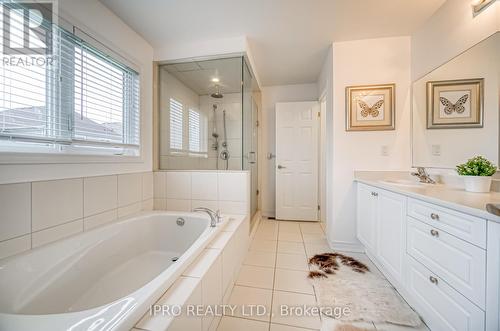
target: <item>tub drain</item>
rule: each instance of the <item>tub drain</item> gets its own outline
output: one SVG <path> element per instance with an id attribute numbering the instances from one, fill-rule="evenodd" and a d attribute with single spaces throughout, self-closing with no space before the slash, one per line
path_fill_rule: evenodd
<path id="1" fill-rule="evenodd" d="M 174 257 L 170 260 L 173 262 L 175 262 L 180 258 L 178 257 Z"/>

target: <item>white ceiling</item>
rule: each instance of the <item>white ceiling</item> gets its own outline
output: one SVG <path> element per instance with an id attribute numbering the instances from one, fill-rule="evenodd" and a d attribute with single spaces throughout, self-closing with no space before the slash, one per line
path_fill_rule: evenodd
<path id="1" fill-rule="evenodd" d="M 100 0 L 150 43 L 155 48 L 185 43 L 243 36 L 248 37 L 254 58 L 256 69 L 264 86 L 316 82 L 329 46 L 333 42 L 382 37 L 409 35 L 439 8 L 445 0 L 140 0 Z"/>

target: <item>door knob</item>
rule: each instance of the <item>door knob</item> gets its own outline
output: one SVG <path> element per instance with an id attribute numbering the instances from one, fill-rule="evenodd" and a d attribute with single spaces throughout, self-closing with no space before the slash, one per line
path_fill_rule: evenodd
<path id="1" fill-rule="evenodd" d="M 281 165 L 278 165 L 277 167 L 278 169 L 282 169 L 287 168 Z"/>

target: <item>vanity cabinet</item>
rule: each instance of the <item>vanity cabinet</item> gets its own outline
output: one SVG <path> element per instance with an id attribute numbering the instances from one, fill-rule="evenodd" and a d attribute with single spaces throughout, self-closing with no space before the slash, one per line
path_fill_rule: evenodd
<path id="1" fill-rule="evenodd" d="M 403 275 L 404 254 L 406 238 L 405 222 L 406 212 L 406 197 L 401 195 L 362 184 L 358 184 L 357 227 L 358 239 L 364 244 L 368 254 L 377 258 L 377 262 L 383 266 L 387 277 L 398 283 L 402 281 Z"/>
<path id="2" fill-rule="evenodd" d="M 500 331 L 500 285 L 500 224 L 437 204 L 416 199 L 410 194 L 399 193 L 362 183 L 358 183 L 357 220 L 357 234 L 368 255 L 387 278 L 422 317 L 431 330 Z"/>
<path id="3" fill-rule="evenodd" d="M 376 225 L 377 225 L 376 221 L 377 208 L 376 189 L 363 184 L 358 184 L 357 197 L 357 237 L 368 250 L 375 251 L 377 240 L 376 236 L 377 232 Z"/>

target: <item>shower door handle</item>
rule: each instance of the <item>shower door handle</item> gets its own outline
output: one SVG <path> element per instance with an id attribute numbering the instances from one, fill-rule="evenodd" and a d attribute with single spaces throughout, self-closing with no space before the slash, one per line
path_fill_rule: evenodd
<path id="1" fill-rule="evenodd" d="M 249 152 L 249 163 L 251 164 L 255 164 L 256 162 L 256 153 L 254 152 Z"/>
<path id="2" fill-rule="evenodd" d="M 279 165 L 276 167 L 279 169 L 283 169 L 287 167 L 280 165 Z"/>

